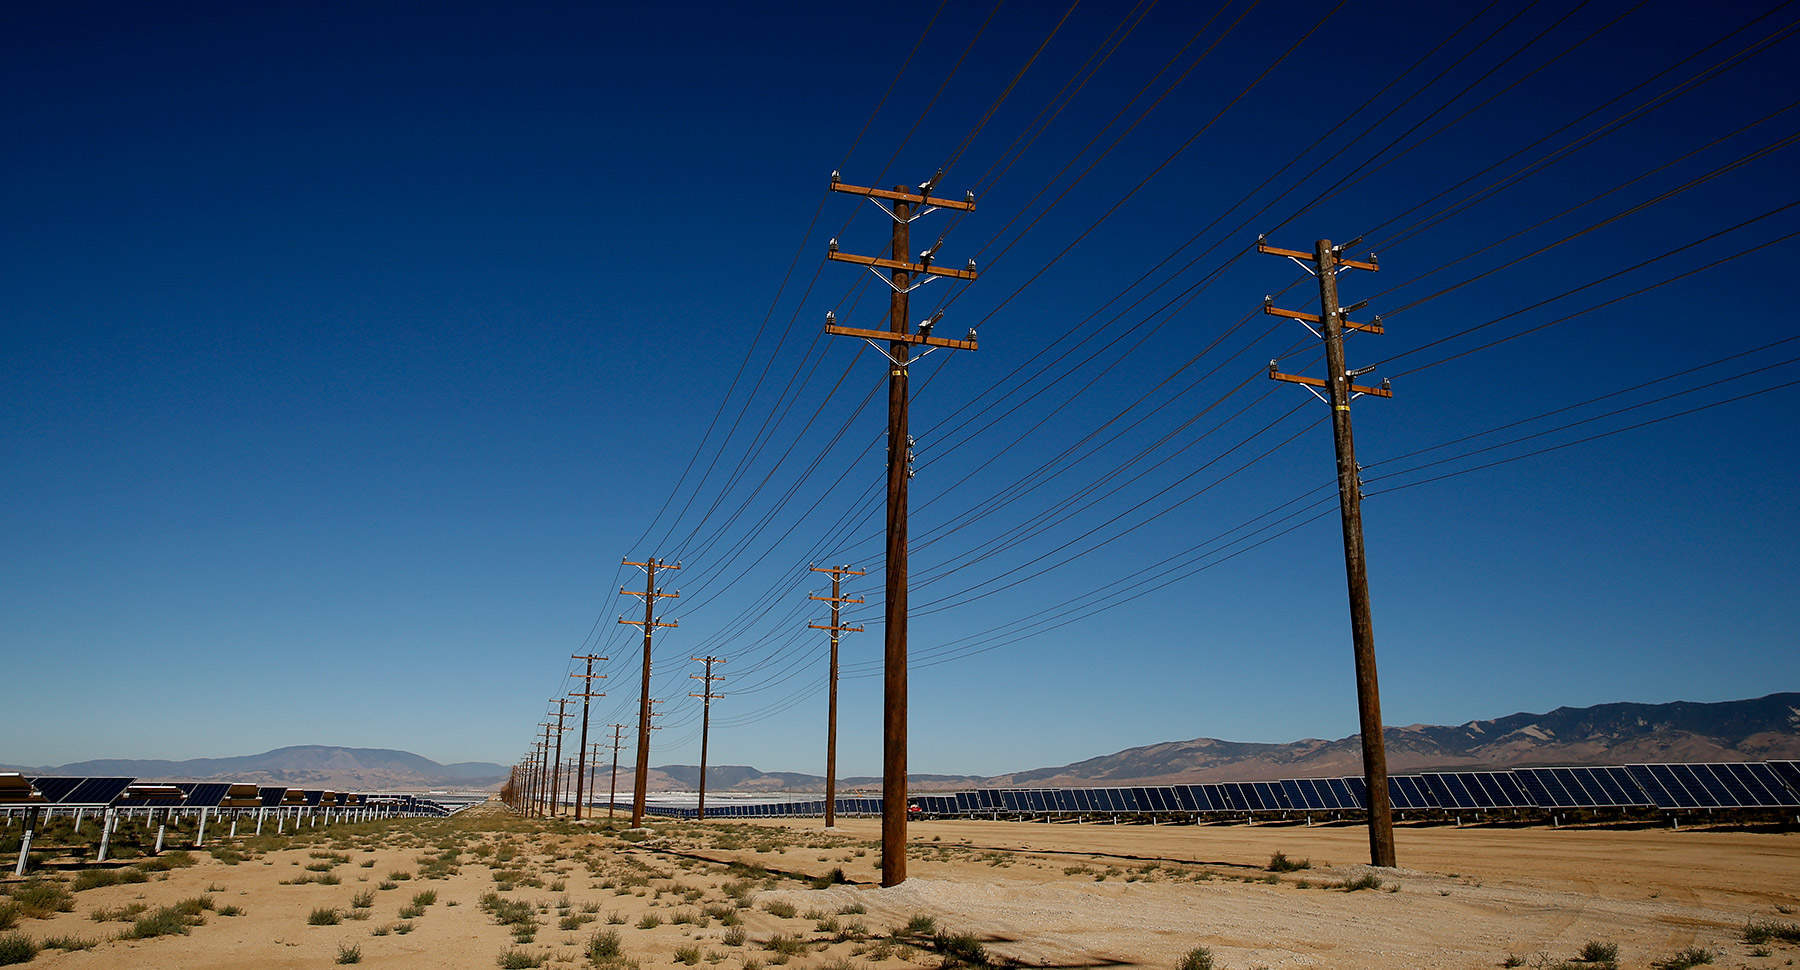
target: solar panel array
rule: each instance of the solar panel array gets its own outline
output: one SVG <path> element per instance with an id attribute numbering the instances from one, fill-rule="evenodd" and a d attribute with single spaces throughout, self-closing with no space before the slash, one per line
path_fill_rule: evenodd
<path id="1" fill-rule="evenodd" d="M 129 797 L 127 791 L 138 779 L 127 777 L 99 777 L 93 778 L 46 776 L 26 779 L 46 798 L 40 805 L 77 807 L 142 807 L 219 808 L 226 799 L 232 786 L 226 783 L 204 782 L 178 782 L 168 786 L 183 794 L 181 799 Z M 262 806 L 267 807 L 347 807 L 384 805 L 393 807 L 401 814 L 449 816 L 473 803 L 470 799 L 434 799 L 416 796 L 392 796 L 385 800 L 346 793 L 329 793 L 322 790 L 298 790 L 266 785 L 257 789 Z M 363 798 L 360 803 L 351 800 L 358 797 Z"/>
<path id="2" fill-rule="evenodd" d="M 1456 813 L 1461 811 L 1643 809 L 1800 809 L 1800 762 L 1767 762 L 1531 768 L 1390 775 L 1389 795 L 1395 811 Z M 976 789 L 944 794 L 922 794 L 908 799 L 919 815 L 982 817 L 1152 815 L 1175 816 L 1331 813 L 1367 809 L 1367 786 L 1361 777 L 1162 786 L 1043 789 Z M 730 819 L 822 816 L 823 799 L 774 803 L 724 804 L 708 808 L 709 817 Z M 837 815 L 880 815 L 881 798 L 837 798 Z M 658 814 L 693 818 L 692 807 L 650 807 Z"/>

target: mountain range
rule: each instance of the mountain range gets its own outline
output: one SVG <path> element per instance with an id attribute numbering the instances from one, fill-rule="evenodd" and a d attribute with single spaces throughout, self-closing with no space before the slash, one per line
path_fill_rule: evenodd
<path id="1" fill-rule="evenodd" d="M 1390 771 L 1400 772 L 1461 767 L 1515 767 L 1667 761 L 1800 760 L 1800 691 L 1727 702 L 1615 703 L 1471 721 L 1456 726 L 1420 725 L 1387 728 L 1384 733 Z M 1359 735 L 1334 740 L 1308 739 L 1286 743 L 1251 743 L 1202 738 L 1145 745 L 1068 764 L 987 776 L 917 774 L 909 778 L 915 790 L 942 790 L 978 786 L 1068 787 L 1090 785 L 1169 784 L 1361 774 Z M 250 781 L 299 787 L 370 790 L 475 789 L 498 787 L 511 768 L 483 761 L 444 765 L 405 751 L 308 745 L 287 747 L 256 755 L 176 761 L 108 759 L 20 770 L 35 774 L 132 776 L 144 779 Z M 795 772 L 764 772 L 749 766 L 720 765 L 708 767 L 708 790 L 749 792 L 820 791 L 822 776 Z M 668 765 L 652 768 L 647 780 L 650 790 L 691 790 L 698 785 L 698 766 Z M 840 777 L 841 792 L 878 789 L 880 777 Z M 621 765 L 619 791 L 631 791 L 631 768 Z M 608 765 L 596 774 L 597 789 L 611 784 Z"/>

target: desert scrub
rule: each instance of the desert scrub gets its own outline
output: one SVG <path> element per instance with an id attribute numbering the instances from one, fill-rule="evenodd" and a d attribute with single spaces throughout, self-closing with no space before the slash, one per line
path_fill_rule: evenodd
<path id="1" fill-rule="evenodd" d="M 796 936 L 791 936 L 780 933 L 776 933 L 763 942 L 764 949 L 786 957 L 802 954 L 806 948 L 805 942 Z"/>
<path id="2" fill-rule="evenodd" d="M 414 894 L 411 901 L 413 905 L 421 908 L 430 906 L 437 902 L 438 895 L 436 890 L 425 890 Z"/>
<path id="3" fill-rule="evenodd" d="M 92 940 L 72 935 L 62 935 L 43 939 L 41 947 L 46 950 L 81 951 L 95 948 L 99 944 L 99 940 Z"/>
<path id="4" fill-rule="evenodd" d="M 585 923 L 595 920 L 595 916 L 582 914 L 572 914 L 561 917 L 557 927 L 564 931 L 578 931 Z"/>
<path id="5" fill-rule="evenodd" d="M 521 970 L 545 966 L 549 960 L 549 952 L 534 954 L 515 948 L 509 948 L 498 956 L 498 966 L 504 970 Z"/>
<path id="6" fill-rule="evenodd" d="M 373 906 L 375 897 L 374 891 L 365 889 L 356 893 L 352 898 L 351 904 L 354 909 L 367 909 Z"/>
<path id="7" fill-rule="evenodd" d="M 17 907 L 17 916 L 42 919 L 59 912 L 71 912 L 74 908 L 74 898 L 71 892 L 59 881 L 34 877 L 14 887 L 10 894 L 12 903 Z"/>
<path id="8" fill-rule="evenodd" d="M 795 918 L 797 911 L 793 904 L 783 901 L 771 901 L 764 904 L 763 909 L 770 914 L 782 919 Z"/>
<path id="9" fill-rule="evenodd" d="M 1264 869 L 1273 873 L 1281 873 L 1303 870 L 1311 868 L 1310 858 L 1296 861 L 1289 858 L 1283 852 L 1275 851 Z"/>
<path id="10" fill-rule="evenodd" d="M 11 932 L 0 936 L 0 965 L 7 965 L 27 963 L 34 959 L 39 951 L 38 945 L 23 933 Z"/>
<path id="11" fill-rule="evenodd" d="M 1598 964 L 1616 964 L 1618 956 L 1618 943 L 1604 941 L 1590 940 L 1584 944 L 1579 953 L 1578 957 L 1582 962 Z"/>
<path id="12" fill-rule="evenodd" d="M 1196 947 L 1188 952 L 1178 965 L 1178 970 L 1214 970 L 1214 959 L 1210 950 L 1205 947 Z"/>
<path id="13" fill-rule="evenodd" d="M 341 920 L 341 915 L 335 907 L 316 907 L 309 914 L 307 920 L 308 925 L 318 926 L 339 924 Z"/>
<path id="14" fill-rule="evenodd" d="M 1716 955 L 1713 951 L 1700 947 L 1689 947 L 1665 959 L 1652 962 L 1651 966 L 1656 970 L 1689 970 L 1693 967 L 1712 964 Z"/>
<path id="15" fill-rule="evenodd" d="M 362 956 L 360 945 L 344 943 L 339 945 L 335 962 L 340 965 L 360 963 Z"/>
<path id="16" fill-rule="evenodd" d="M 1354 892 L 1367 889 L 1379 889 L 1383 885 L 1380 877 L 1371 872 L 1367 872 L 1341 883 L 1337 887 L 1346 892 Z"/>
<path id="17" fill-rule="evenodd" d="M 700 947 L 691 944 L 678 947 L 674 950 L 673 958 L 679 963 L 691 966 L 699 963 L 702 956 Z"/>
<path id="18" fill-rule="evenodd" d="M 662 920 L 660 916 L 654 913 L 647 913 L 640 918 L 636 925 L 638 929 L 647 930 L 656 928 L 662 924 Z"/>
<path id="19" fill-rule="evenodd" d="M 592 963 L 601 964 L 616 961 L 622 956 L 621 938 L 616 931 L 602 930 L 594 933 L 590 938 L 585 949 L 586 956 Z"/>
<path id="20" fill-rule="evenodd" d="M 747 931 L 740 925 L 736 925 L 727 930 L 722 937 L 722 942 L 727 946 L 735 947 L 744 945 L 747 940 Z"/>
<path id="21" fill-rule="evenodd" d="M 1800 924 L 1773 920 L 1752 920 L 1746 926 L 1743 932 L 1743 942 L 1753 945 L 1760 945 L 1775 941 L 1790 943 L 1800 943 Z"/>

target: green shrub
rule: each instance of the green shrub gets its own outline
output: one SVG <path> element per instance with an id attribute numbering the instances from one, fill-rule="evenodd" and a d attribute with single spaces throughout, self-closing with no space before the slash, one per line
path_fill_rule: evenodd
<path id="1" fill-rule="evenodd" d="M 1774 941 L 1793 943 L 1800 943 L 1800 924 L 1770 920 L 1754 920 L 1747 924 L 1743 933 L 1744 942 L 1754 945 L 1759 945 Z"/>
<path id="2" fill-rule="evenodd" d="M 721 940 L 726 946 L 743 946 L 747 939 L 747 931 L 740 925 L 735 925 L 726 931 Z"/>
<path id="3" fill-rule="evenodd" d="M 1579 953 L 1579 959 L 1585 962 L 1594 963 L 1616 963 L 1618 955 L 1618 944 L 1611 942 L 1592 940 L 1584 944 Z"/>
<path id="4" fill-rule="evenodd" d="M 1354 892 L 1367 889 L 1379 889 L 1382 885 L 1382 881 L 1379 876 L 1371 872 L 1366 872 L 1342 883 L 1339 887 L 1347 892 Z"/>
<path id="5" fill-rule="evenodd" d="M 1289 858 L 1283 852 L 1277 851 L 1271 857 L 1266 867 L 1266 871 L 1278 873 L 1310 869 L 1310 859 L 1296 861 Z"/>
<path id="6" fill-rule="evenodd" d="M 121 878 L 118 871 L 110 870 L 94 869 L 80 872 L 71 883 L 71 888 L 77 892 L 120 884 Z"/>
<path id="7" fill-rule="evenodd" d="M 0 936 L 0 965 L 22 964 L 34 960 L 39 951 L 39 946 L 23 933 L 12 932 Z"/>
<path id="8" fill-rule="evenodd" d="M 309 914 L 307 921 L 309 925 L 319 926 L 324 925 L 337 925 L 342 920 L 339 911 L 333 907 L 316 907 Z"/>
<path id="9" fill-rule="evenodd" d="M 967 933 L 952 934 L 940 931 L 932 937 L 932 947 L 944 957 L 944 966 L 951 967 L 960 965 L 987 966 L 989 961 L 984 947 L 974 935 Z"/>
<path id="10" fill-rule="evenodd" d="M 342 965 L 360 963 L 362 956 L 360 945 L 356 944 L 342 943 L 338 947 L 336 963 Z"/>
<path id="11" fill-rule="evenodd" d="M 1210 950 L 1205 947 L 1196 947 L 1188 952 L 1178 965 L 1178 970 L 1214 970 L 1214 959 Z"/>
<path id="12" fill-rule="evenodd" d="M 351 904 L 354 909 L 367 909 L 372 907 L 374 903 L 375 894 L 373 890 L 364 889 L 358 892 L 352 897 Z"/>
<path id="13" fill-rule="evenodd" d="M 16 926 L 20 916 L 20 907 L 16 904 L 9 901 L 0 903 L 0 931 L 9 930 Z"/>
<path id="14" fill-rule="evenodd" d="M 799 938 L 779 933 L 773 935 L 762 944 L 766 950 L 785 956 L 799 955 L 805 951 L 805 942 Z"/>
<path id="15" fill-rule="evenodd" d="M 121 934 L 122 939 L 145 939 L 168 935 L 186 935 L 191 925 L 198 925 L 200 920 L 198 916 L 186 916 L 174 907 L 163 907 L 140 917 L 135 921 L 130 929 Z"/>
<path id="16" fill-rule="evenodd" d="M 793 904 L 783 901 L 771 901 L 764 904 L 763 909 L 774 916 L 785 919 L 795 917 L 797 912 L 796 908 Z"/>
<path id="17" fill-rule="evenodd" d="M 92 949 L 98 945 L 99 941 L 68 935 L 45 938 L 41 944 L 44 949 L 53 949 L 67 951 L 80 951 Z"/>
<path id="18" fill-rule="evenodd" d="M 934 918 L 928 915 L 916 915 L 911 917 L 902 931 L 902 935 L 926 937 L 935 934 L 937 928 Z"/>
<path id="19" fill-rule="evenodd" d="M 533 954 L 514 948 L 510 948 L 499 955 L 498 964 L 503 970 L 525 970 L 546 965 L 549 959 L 549 953 Z"/>
<path id="20" fill-rule="evenodd" d="M 676 948 L 673 955 L 674 959 L 680 963 L 691 966 L 699 963 L 702 955 L 700 948 L 696 945 L 685 945 Z"/>
<path id="21" fill-rule="evenodd" d="M 637 928 L 645 930 L 653 929 L 661 925 L 662 921 L 660 916 L 654 913 L 646 913 L 636 924 Z"/>
<path id="22" fill-rule="evenodd" d="M 598 931 L 589 939 L 586 949 L 586 954 L 589 960 L 595 963 L 601 963 L 616 960 L 621 956 L 622 950 L 620 936 L 615 930 Z"/>
<path id="23" fill-rule="evenodd" d="M 1712 964 L 1716 955 L 1713 951 L 1700 947 L 1690 947 L 1660 961 L 1653 961 L 1652 966 L 1656 970 L 1690 970 L 1696 966 Z"/>
<path id="24" fill-rule="evenodd" d="M 425 890 L 414 894 L 411 901 L 415 906 L 422 907 L 427 907 L 435 903 L 438 898 L 437 890 Z"/>
<path id="25" fill-rule="evenodd" d="M 34 877 L 14 887 L 10 894 L 12 901 L 18 908 L 19 915 L 31 918 L 46 918 L 57 912 L 69 912 L 74 910 L 74 896 L 60 881 L 38 878 Z"/>

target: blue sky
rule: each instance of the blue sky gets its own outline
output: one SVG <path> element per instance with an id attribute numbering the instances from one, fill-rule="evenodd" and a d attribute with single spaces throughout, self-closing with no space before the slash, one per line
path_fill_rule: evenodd
<path id="1" fill-rule="evenodd" d="M 1793 688 L 1800 673 L 1794 388 L 1800 344 L 1782 327 L 1797 231 L 1794 13 L 1784 7 L 1598 2 L 1509 5 L 928 4 L 900 15 L 821 4 L 626 7 L 55 5 L 6 13 L 0 180 L 6 422 L 0 429 L 0 652 L 10 672 L 3 762 L 228 755 L 302 742 L 405 748 L 442 761 L 519 759 L 581 651 L 610 655 L 593 725 L 635 720 L 637 644 L 618 587 L 642 582 L 620 559 L 678 558 L 652 693 L 668 699 L 652 762 L 693 763 L 699 748 L 691 655 L 725 656 L 711 759 L 786 771 L 822 769 L 825 645 L 809 562 L 868 568 L 844 649 L 843 773 L 878 769 L 883 366 L 871 349 L 819 333 L 827 309 L 851 325 L 884 326 L 886 301 L 869 274 L 823 260 L 827 238 L 880 255 L 886 217 L 825 183 L 914 184 L 949 164 L 943 188 L 980 193 L 976 212 L 923 217 L 912 239 L 983 270 L 976 284 L 934 283 L 913 295 L 915 318 L 944 303 L 943 333 L 980 327 L 978 353 L 937 353 L 914 368 L 912 770 L 986 773 L 1063 763 L 1137 744 L 1200 736 L 1267 741 L 1352 734 L 1357 724 L 1329 436 L 1322 407 L 1264 370 L 1321 371 L 1306 331 L 1257 312 L 1265 293 L 1298 310 L 1315 298 L 1292 263 L 1246 252 L 1260 231 L 1291 249 L 1365 234 L 1382 270 L 1340 278 L 1346 301 L 1368 298 L 1388 333 L 1349 340 L 1349 360 L 1394 378 L 1395 399 L 1356 403 L 1374 617 L 1387 723 L 1445 722 L 1609 701 L 1725 700 Z"/>

